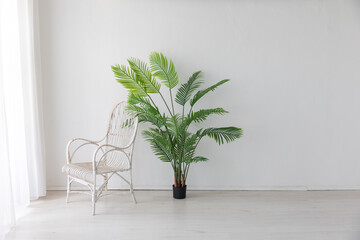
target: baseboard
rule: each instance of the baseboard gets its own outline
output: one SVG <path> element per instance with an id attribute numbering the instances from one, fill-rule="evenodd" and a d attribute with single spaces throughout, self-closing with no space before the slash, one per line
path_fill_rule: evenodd
<path id="1" fill-rule="evenodd" d="M 220 191 L 222 190 L 231 191 L 235 190 L 242 191 L 291 191 L 324 190 L 360 190 L 360 186 L 330 186 L 332 185 L 326 186 L 318 186 L 313 186 L 253 186 L 249 187 L 243 186 L 228 186 L 216 187 L 206 186 L 208 187 L 200 186 L 188 186 L 188 190 L 216 190 Z M 138 190 L 171 190 L 171 187 L 167 186 L 138 186 L 133 189 Z M 66 186 L 47 186 L 47 190 L 63 191 L 66 190 Z M 75 190 L 89 190 L 86 186 L 73 186 L 72 189 Z M 128 190 L 128 188 L 117 188 L 112 190 Z"/>

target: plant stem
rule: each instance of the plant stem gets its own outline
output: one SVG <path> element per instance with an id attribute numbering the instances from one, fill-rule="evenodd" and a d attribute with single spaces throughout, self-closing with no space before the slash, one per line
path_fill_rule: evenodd
<path id="1" fill-rule="evenodd" d="M 174 186 L 177 187 L 176 174 L 174 172 Z"/>
<path id="2" fill-rule="evenodd" d="M 156 105 L 148 93 L 146 93 L 152 103 L 153 103 L 154 107 L 156 107 Z"/>
<path id="3" fill-rule="evenodd" d="M 185 180 L 187 177 L 188 173 L 190 165 L 191 164 L 186 164 L 185 169 Z M 196 141 L 195 149 L 196 149 L 198 145 L 202 138 L 201 136 L 197 142 Z"/>
<path id="4" fill-rule="evenodd" d="M 185 182 L 184 177 L 182 171 L 181 173 L 181 187 L 185 187 Z"/>
<path id="5" fill-rule="evenodd" d="M 182 112 L 182 120 L 184 120 L 184 117 L 185 105 L 183 105 Z"/>
<path id="6" fill-rule="evenodd" d="M 191 164 L 186 164 L 184 175 L 184 176 L 185 182 L 188 174 L 188 173 L 190 165 Z"/>
<path id="7" fill-rule="evenodd" d="M 169 88 L 170 93 L 171 105 L 172 103 L 173 116 L 175 114 L 173 100 L 171 88 Z"/>
<path id="8" fill-rule="evenodd" d="M 171 116 L 173 116 L 173 112 L 172 114 L 171 111 L 163 96 L 159 90 L 158 94 L 159 93 L 168 110 Z"/>
<path id="9" fill-rule="evenodd" d="M 170 109 L 163 96 L 161 92 L 159 90 L 156 92 L 158 92 L 166 106 L 171 116 L 173 116 L 173 114 L 172 114 Z M 153 100 L 148 93 L 146 93 L 149 98 L 155 107 L 157 106 Z"/>
<path id="10" fill-rule="evenodd" d="M 189 111 L 189 115 L 190 114 L 193 108 L 193 106 L 192 106 Z"/>

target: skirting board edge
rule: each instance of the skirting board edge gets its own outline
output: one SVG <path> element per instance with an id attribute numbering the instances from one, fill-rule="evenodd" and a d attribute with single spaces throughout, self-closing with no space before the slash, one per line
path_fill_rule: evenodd
<path id="1" fill-rule="evenodd" d="M 247 187 L 235 186 L 231 187 L 227 186 L 221 187 L 208 187 L 188 186 L 188 190 L 215 190 L 219 191 L 224 190 L 229 191 L 233 190 L 242 191 L 276 191 L 301 191 L 322 190 L 360 190 L 360 186 L 259 186 Z M 171 187 L 167 186 L 139 186 L 133 189 L 136 190 L 171 190 Z M 61 191 L 66 190 L 66 186 L 48 186 L 46 190 L 53 190 L 57 191 L 57 190 Z M 75 186 L 71 188 L 74 190 L 89 190 L 87 187 Z M 128 190 L 128 188 L 120 188 L 108 189 L 111 190 Z"/>

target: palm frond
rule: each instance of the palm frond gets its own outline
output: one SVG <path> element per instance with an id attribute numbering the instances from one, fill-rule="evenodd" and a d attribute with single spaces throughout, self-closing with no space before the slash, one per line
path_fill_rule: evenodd
<path id="1" fill-rule="evenodd" d="M 200 162 L 204 162 L 209 160 L 208 158 L 201 156 L 197 156 L 192 158 L 183 160 L 188 164 Z"/>
<path id="2" fill-rule="evenodd" d="M 162 116 L 157 106 L 153 106 L 150 101 L 148 97 L 141 97 L 136 95 L 132 93 L 129 93 L 128 97 L 128 101 L 129 105 L 134 105 L 141 108 L 141 111 L 143 113 L 147 113 L 152 114 L 156 116 L 160 116 L 163 120 L 165 123 L 166 117 L 164 116 Z M 134 109 L 136 110 L 140 110 L 139 108 Z"/>
<path id="3" fill-rule="evenodd" d="M 152 74 L 146 63 L 138 59 L 134 58 L 131 58 L 127 60 L 131 68 L 134 72 L 138 81 L 143 83 L 146 88 L 147 93 L 157 93 L 160 91 L 161 85 L 152 75 Z"/>
<path id="4" fill-rule="evenodd" d="M 156 77 L 161 80 L 164 85 L 171 89 L 175 87 L 178 83 L 178 75 L 175 69 L 175 67 L 171 59 L 168 61 L 166 57 L 161 53 L 156 52 L 152 52 L 149 57 L 151 67 L 150 68 L 154 75 Z"/>
<path id="5" fill-rule="evenodd" d="M 150 142 L 151 147 L 154 153 L 161 161 L 166 162 L 170 162 L 173 160 L 173 156 L 171 154 L 171 147 L 168 140 L 165 136 L 161 134 L 155 129 L 151 129 L 147 130 L 143 130 L 143 135 L 144 136 L 146 141 Z"/>
<path id="6" fill-rule="evenodd" d="M 206 120 L 206 118 L 210 115 L 214 114 L 221 115 L 228 113 L 228 111 L 227 111 L 222 108 L 214 108 L 210 109 L 202 109 L 198 111 L 189 113 L 185 121 L 188 126 L 191 122 L 200 122 Z"/>
<path id="7" fill-rule="evenodd" d="M 208 128 L 201 131 L 201 136 L 207 136 L 215 140 L 219 145 L 224 143 L 225 141 L 228 143 L 235 140 L 236 139 L 241 137 L 242 135 L 242 130 L 241 128 L 233 127 L 224 127 L 222 128 Z"/>
<path id="8" fill-rule="evenodd" d="M 197 145 L 198 140 L 200 137 L 199 135 L 195 134 L 189 134 L 189 136 L 186 140 L 184 144 L 184 153 L 183 158 L 186 159 L 190 159 L 194 156 Z"/>
<path id="9" fill-rule="evenodd" d="M 131 92 L 137 95 L 142 97 L 147 96 L 146 86 L 141 82 L 139 82 L 136 78 L 136 76 L 132 69 L 126 66 L 117 64 L 112 66 L 111 65 L 112 71 L 113 71 L 117 81 L 121 84 L 127 89 Z"/>
<path id="10" fill-rule="evenodd" d="M 192 107 L 193 107 L 196 102 L 209 92 L 212 91 L 213 91 L 219 86 L 229 81 L 229 79 L 224 79 L 226 80 L 223 80 L 203 90 L 198 91 L 190 101 L 191 108 Z"/>
<path id="11" fill-rule="evenodd" d="M 175 138 L 178 138 L 180 134 L 179 129 L 180 122 L 180 118 L 179 114 L 176 114 L 171 117 L 170 116 L 168 123 L 167 121 L 168 128 L 172 134 Z"/>
<path id="12" fill-rule="evenodd" d="M 131 115 L 138 117 L 139 122 L 147 122 L 151 123 L 156 126 L 156 127 L 161 128 L 166 124 L 167 119 L 165 115 L 161 115 L 157 109 L 155 108 L 148 108 L 135 105 L 128 105 L 127 108 Z"/>
<path id="13" fill-rule="evenodd" d="M 134 94 L 135 93 L 129 92 L 127 100 L 128 100 L 128 104 L 131 105 L 135 105 L 140 104 L 147 105 L 151 106 L 150 100 L 146 97 L 142 97 Z"/>
<path id="14" fill-rule="evenodd" d="M 183 106 L 189 101 L 193 92 L 201 86 L 202 81 L 199 80 L 199 78 L 201 71 L 196 71 L 198 72 L 193 73 L 187 82 L 181 85 L 177 92 L 175 100 L 177 103 Z"/>

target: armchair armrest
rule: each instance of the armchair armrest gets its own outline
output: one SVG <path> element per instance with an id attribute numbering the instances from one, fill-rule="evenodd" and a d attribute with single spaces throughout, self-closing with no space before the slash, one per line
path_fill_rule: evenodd
<path id="1" fill-rule="evenodd" d="M 105 139 L 104 138 L 98 141 L 95 141 L 82 138 L 75 138 L 71 140 L 70 140 L 67 145 L 66 150 L 66 156 L 67 162 L 69 165 L 72 161 L 74 154 L 82 147 L 86 145 L 92 144 L 93 145 L 99 146 L 98 142 L 99 143 L 101 142 Z M 79 141 L 85 142 L 80 145 L 71 153 L 70 148 L 73 143 Z"/>
<path id="2" fill-rule="evenodd" d="M 105 156 L 109 153 L 114 151 L 118 151 L 124 153 L 129 164 L 130 167 L 131 165 L 130 154 L 132 153 L 124 151 L 130 147 L 129 145 L 123 148 L 118 147 L 108 144 L 104 144 L 100 146 L 94 151 L 93 158 L 93 171 L 96 171 L 98 165 Z M 100 150 L 101 150 L 103 154 L 101 156 L 99 160 L 97 162 L 98 154 Z M 103 149 L 104 147 L 110 148 L 105 152 Z"/>

